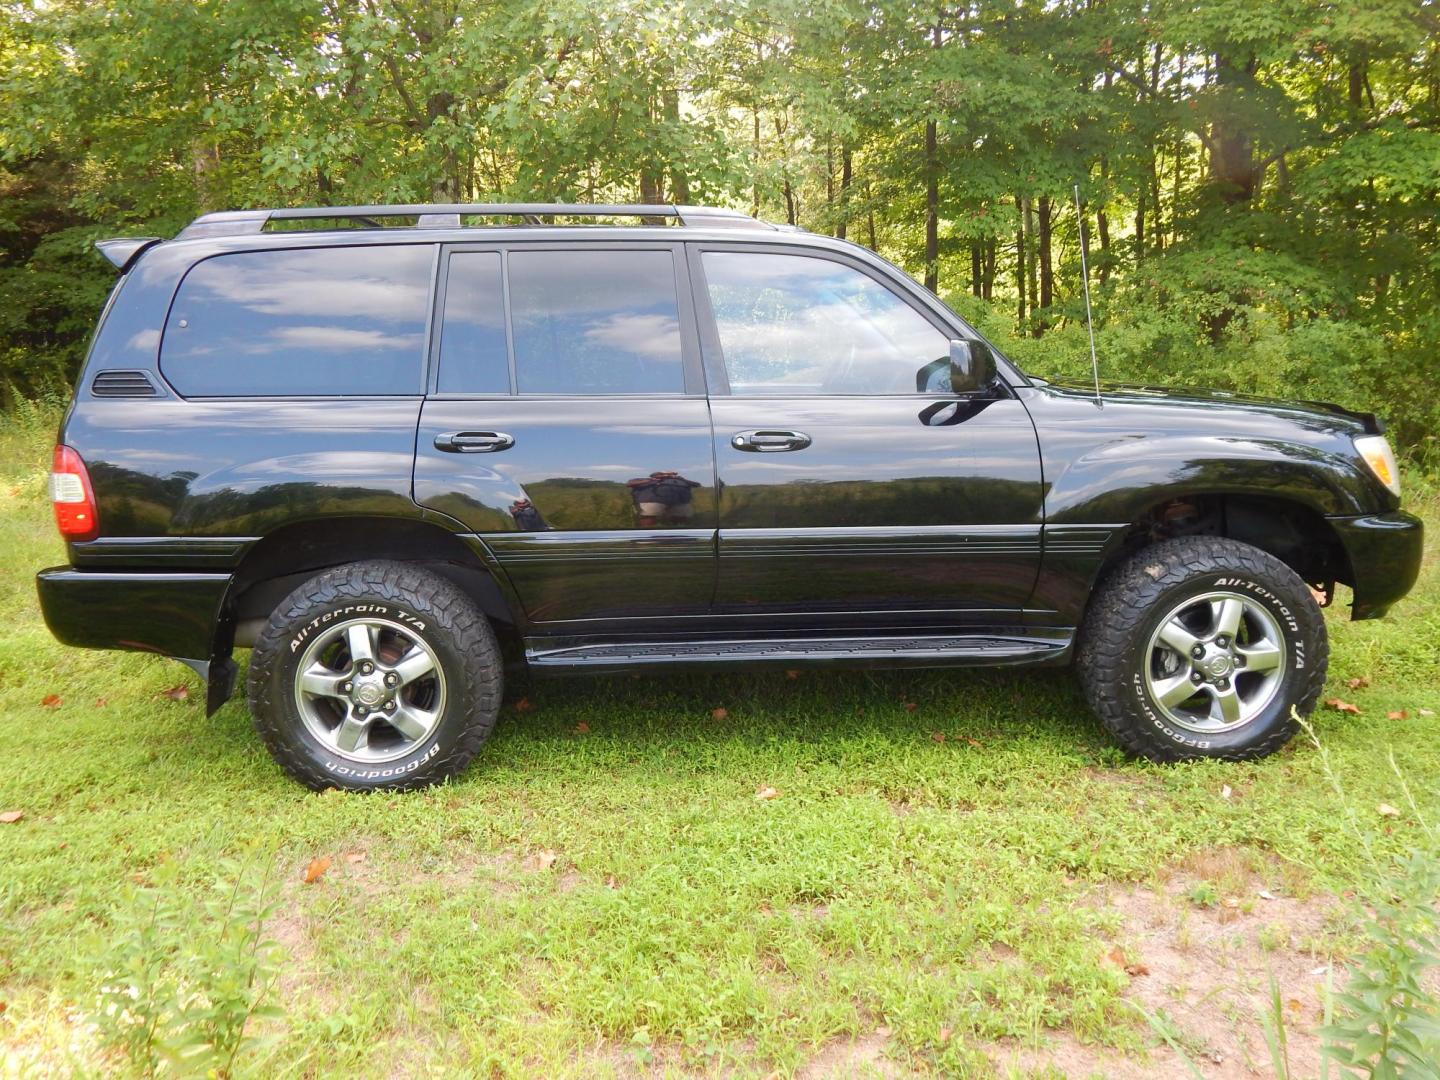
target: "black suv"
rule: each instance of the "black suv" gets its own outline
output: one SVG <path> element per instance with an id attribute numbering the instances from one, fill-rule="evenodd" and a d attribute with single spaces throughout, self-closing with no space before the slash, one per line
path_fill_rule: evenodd
<path id="1" fill-rule="evenodd" d="M 1076 664 L 1094 710 L 1126 750 L 1157 760 L 1258 757 L 1283 745 L 1322 690 L 1328 650 L 1319 603 L 1349 584 L 1354 619 L 1379 617 L 1414 584 L 1421 556 L 1421 522 L 1399 510 L 1397 465 L 1374 417 L 1332 406 L 1140 387 L 1076 388 L 1024 375 L 927 291 L 866 248 L 710 208 L 505 204 L 240 211 L 203 215 L 171 241 L 125 239 L 99 245 L 122 272 L 101 320 L 55 452 L 51 494 L 71 564 L 39 574 L 39 597 L 53 634 L 73 646 L 142 650 L 183 660 L 205 680 L 212 712 L 233 692 L 235 647 L 253 648 L 247 690 L 257 729 L 279 763 L 303 784 L 361 789 L 423 786 L 461 771 L 494 727 L 506 661 L 540 672 L 823 665 Z"/>

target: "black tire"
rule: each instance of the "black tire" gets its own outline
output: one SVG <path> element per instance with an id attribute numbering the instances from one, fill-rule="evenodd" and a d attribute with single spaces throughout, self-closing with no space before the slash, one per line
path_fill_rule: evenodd
<path id="1" fill-rule="evenodd" d="M 1323 617 L 1309 588 L 1289 567 L 1264 551 L 1234 540 L 1196 536 L 1163 541 L 1143 549 L 1118 566 L 1098 588 L 1083 623 L 1077 658 L 1078 674 L 1091 707 L 1118 742 L 1130 753 L 1158 762 L 1211 758 L 1239 760 L 1263 757 L 1283 747 L 1298 730 L 1292 709 L 1304 717 L 1314 708 L 1324 685 L 1329 649 Z M 1262 692 L 1254 695 L 1256 713 L 1229 730 L 1202 733 L 1175 723 L 1154 692 L 1159 677 L 1148 674 L 1146 664 L 1168 664 L 1193 681 L 1209 681 L 1209 675 L 1198 670 L 1202 662 L 1151 648 L 1168 616 L 1193 598 L 1197 605 L 1218 591 L 1235 594 L 1261 609 L 1245 617 L 1264 621 L 1267 610 L 1283 644 L 1275 675 L 1276 685 L 1266 705 Z M 1235 668 L 1235 687 L 1244 673 L 1247 680 L 1260 677 Z M 1229 680 L 1216 678 L 1215 687 L 1226 687 Z"/>
<path id="2" fill-rule="evenodd" d="M 494 729 L 502 696 L 502 659 L 492 628 L 470 598 L 452 582 L 428 570 L 399 562 L 372 561 L 347 565 L 321 573 L 296 589 L 278 605 L 255 645 L 248 676 L 248 695 L 255 728 L 276 762 L 295 779 L 313 789 L 338 788 L 354 791 L 416 789 L 459 775 Z M 438 668 L 441 689 L 432 727 L 409 747 L 397 729 L 379 727 L 393 737 L 390 753 L 400 755 L 380 763 L 357 761 L 318 738 L 302 714 L 296 682 L 307 644 L 341 623 L 332 620 L 356 620 L 355 609 L 403 629 L 405 637 L 393 636 L 388 640 L 423 644 Z M 337 717 L 347 715 L 354 705 L 334 704 Z M 370 708 L 370 721 L 387 719 L 376 708 Z"/>

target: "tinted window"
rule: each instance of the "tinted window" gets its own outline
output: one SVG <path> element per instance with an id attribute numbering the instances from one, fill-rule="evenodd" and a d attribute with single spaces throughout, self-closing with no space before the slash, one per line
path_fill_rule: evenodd
<path id="1" fill-rule="evenodd" d="M 509 289 L 517 384 L 521 393 L 596 394 L 684 392 L 679 313 L 672 256 L 668 251 L 634 250 L 630 251 L 523 251 L 509 254 Z"/>
<path id="2" fill-rule="evenodd" d="M 458 252 L 450 256 L 441 337 L 438 389 L 442 392 L 471 393 L 510 393 L 510 383 L 503 306 L 501 255 L 496 252 Z"/>
<path id="3" fill-rule="evenodd" d="M 708 251 L 702 259 L 732 395 L 782 394 L 791 395 L 947 392 L 949 388 L 949 338 L 887 288 L 860 271 L 834 261 L 797 255 Z"/>
<path id="4" fill-rule="evenodd" d="M 163 372 L 182 394 L 193 396 L 416 394 L 422 392 L 422 359 L 434 248 L 396 245 L 359 248 L 286 249 L 215 256 L 192 267 L 183 281 L 167 322 L 162 347 Z"/>

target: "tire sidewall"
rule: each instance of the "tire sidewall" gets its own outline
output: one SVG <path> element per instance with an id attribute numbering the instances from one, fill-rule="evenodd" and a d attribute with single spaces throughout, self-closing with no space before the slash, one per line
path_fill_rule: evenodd
<path id="1" fill-rule="evenodd" d="M 1151 599 L 1135 630 L 1128 656 L 1129 681 L 1121 690 L 1130 708 L 1155 739 L 1170 743 L 1185 754 L 1217 754 L 1244 749 L 1268 737 L 1276 728 L 1292 726 L 1291 709 L 1302 703 L 1311 684 L 1316 657 L 1321 655 L 1320 640 L 1323 631 L 1313 599 L 1285 583 L 1258 580 L 1249 572 L 1229 570 L 1203 572 Z M 1233 592 L 1265 608 L 1275 619 L 1284 643 L 1285 669 L 1280 688 L 1262 712 L 1238 728 L 1218 733 L 1197 733 L 1180 728 L 1164 715 L 1148 690 L 1144 673 L 1149 662 L 1149 643 L 1164 618 L 1189 599 L 1214 591 Z"/>
<path id="2" fill-rule="evenodd" d="M 474 710 L 461 659 L 451 634 L 431 615 L 386 598 L 349 596 L 318 608 L 287 626 L 277 645 L 277 658 L 268 674 L 268 695 L 279 715 L 272 734 L 290 752 L 305 758 L 316 773 L 330 777 L 336 786 L 351 789 L 386 789 L 406 786 L 426 778 L 427 766 L 446 760 L 465 731 L 465 719 Z M 294 683 L 303 654 L 316 635 L 335 623 L 365 617 L 388 620 L 399 625 L 434 651 L 445 677 L 446 697 L 444 712 L 429 736 L 404 756 L 384 762 L 370 763 L 353 761 L 335 753 L 312 735 L 299 712 L 294 699 Z"/>

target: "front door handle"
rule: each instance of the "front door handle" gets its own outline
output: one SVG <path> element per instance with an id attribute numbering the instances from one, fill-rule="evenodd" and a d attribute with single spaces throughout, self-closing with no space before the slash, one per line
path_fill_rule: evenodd
<path id="1" fill-rule="evenodd" d="M 806 433 L 796 431 L 761 429 L 738 432 L 731 439 L 731 444 L 735 449 L 748 452 L 779 452 L 800 450 L 809 446 L 812 440 Z"/>
<path id="2" fill-rule="evenodd" d="M 515 442 L 514 438 L 506 433 L 494 431 L 463 431 L 435 435 L 434 446 L 441 451 L 457 453 L 485 453 L 503 451 L 513 446 Z"/>

